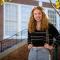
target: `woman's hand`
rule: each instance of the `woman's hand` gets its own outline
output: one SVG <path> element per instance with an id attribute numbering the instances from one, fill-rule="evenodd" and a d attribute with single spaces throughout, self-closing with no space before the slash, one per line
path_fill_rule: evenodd
<path id="1" fill-rule="evenodd" d="M 53 50 L 55 48 L 53 46 L 46 43 L 44 46 L 46 48 L 50 50 Z"/>
<path id="2" fill-rule="evenodd" d="M 32 47 L 32 44 L 29 44 L 28 47 L 29 51 Z"/>

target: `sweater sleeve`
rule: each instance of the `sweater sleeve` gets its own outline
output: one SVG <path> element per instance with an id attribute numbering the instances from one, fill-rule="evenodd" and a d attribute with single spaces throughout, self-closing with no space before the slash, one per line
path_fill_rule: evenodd
<path id="1" fill-rule="evenodd" d="M 60 44 L 60 35 L 57 29 L 52 25 L 52 29 L 51 27 L 53 37 L 56 39 L 55 44 Z"/>
<path id="2" fill-rule="evenodd" d="M 28 44 L 31 44 L 31 34 L 28 30 Z"/>

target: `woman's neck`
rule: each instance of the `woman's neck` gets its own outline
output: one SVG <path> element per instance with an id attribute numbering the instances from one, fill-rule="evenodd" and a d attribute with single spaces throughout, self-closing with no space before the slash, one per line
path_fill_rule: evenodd
<path id="1" fill-rule="evenodd" d="M 37 22 L 36 29 L 39 30 L 40 30 L 40 26 L 41 22 Z"/>

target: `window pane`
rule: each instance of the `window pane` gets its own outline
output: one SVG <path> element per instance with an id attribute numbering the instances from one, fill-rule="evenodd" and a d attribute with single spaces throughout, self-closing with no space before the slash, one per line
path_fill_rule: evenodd
<path id="1" fill-rule="evenodd" d="M 17 5 L 13 4 L 6 3 L 5 6 L 4 10 L 4 14 L 5 18 L 4 21 L 5 25 L 4 23 L 5 30 L 6 31 L 4 31 L 6 36 L 11 36 L 15 34 L 16 34 L 17 28 Z"/>
<path id="2" fill-rule="evenodd" d="M 56 12 L 53 10 L 48 10 L 48 15 L 50 19 L 49 21 L 56 26 Z"/>

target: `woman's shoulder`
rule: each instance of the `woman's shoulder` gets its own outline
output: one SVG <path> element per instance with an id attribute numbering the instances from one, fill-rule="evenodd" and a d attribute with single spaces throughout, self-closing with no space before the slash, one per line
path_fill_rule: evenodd
<path id="1" fill-rule="evenodd" d="M 55 26 L 51 23 L 48 23 L 49 26 Z"/>
<path id="2" fill-rule="evenodd" d="M 57 29 L 56 28 L 52 23 L 48 23 L 49 28 L 53 29 Z"/>
<path id="3" fill-rule="evenodd" d="M 47 29 L 53 33 L 54 31 L 54 33 L 58 33 L 58 31 L 56 27 L 51 23 L 49 23 L 49 28 Z"/>

